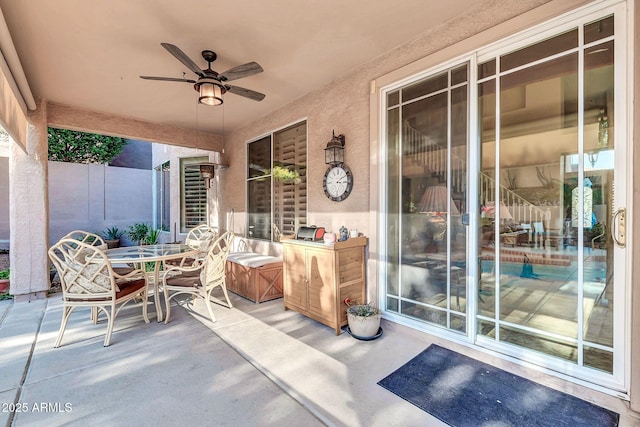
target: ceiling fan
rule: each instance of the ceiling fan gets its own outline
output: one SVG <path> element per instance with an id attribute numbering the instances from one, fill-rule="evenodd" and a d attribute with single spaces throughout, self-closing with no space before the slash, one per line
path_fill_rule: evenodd
<path id="1" fill-rule="evenodd" d="M 256 62 L 251 62 L 234 67 L 222 73 L 218 73 L 211 68 L 211 63 L 215 61 L 217 57 L 216 53 L 210 50 L 203 50 L 201 54 L 203 58 L 208 64 L 207 69 L 200 69 L 196 63 L 192 60 L 179 48 L 173 44 L 165 43 L 160 43 L 164 48 L 188 68 L 198 76 L 197 80 L 181 78 L 146 76 L 140 76 L 142 79 L 153 80 L 183 82 L 194 84 L 194 88 L 199 94 L 199 102 L 208 105 L 219 105 L 223 103 L 222 95 L 227 92 L 242 96 L 256 101 L 260 101 L 264 99 L 265 95 L 259 92 L 237 86 L 233 86 L 226 83 L 227 82 L 254 75 L 264 71 L 262 67 Z"/>

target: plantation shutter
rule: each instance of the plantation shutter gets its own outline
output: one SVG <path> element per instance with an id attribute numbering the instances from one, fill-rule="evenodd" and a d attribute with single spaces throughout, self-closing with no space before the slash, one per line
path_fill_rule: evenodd
<path id="1" fill-rule="evenodd" d="M 306 122 L 276 133 L 274 139 L 274 166 L 280 167 L 283 174 L 279 177 L 274 175 L 274 222 L 278 227 L 283 235 L 294 235 L 299 226 L 306 225 L 306 202 L 307 198 L 306 173 Z"/>
<path id="2" fill-rule="evenodd" d="M 199 168 L 192 166 L 199 163 L 208 161 L 208 157 L 200 157 L 198 158 L 181 159 L 181 181 L 182 185 L 181 204 L 181 232 L 187 232 L 198 225 L 207 223 L 207 190 L 204 180 L 200 176 Z"/>

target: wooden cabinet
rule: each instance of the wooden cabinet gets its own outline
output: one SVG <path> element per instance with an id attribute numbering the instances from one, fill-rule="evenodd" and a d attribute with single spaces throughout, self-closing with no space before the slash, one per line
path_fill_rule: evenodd
<path id="1" fill-rule="evenodd" d="M 284 269 L 284 301 L 285 309 L 292 309 L 335 329 L 337 335 L 341 334 L 341 327 L 347 324 L 345 298 L 360 302 L 365 302 L 365 273 L 364 260 L 367 237 L 357 237 L 333 244 L 328 244 L 295 240 L 283 240 Z"/>

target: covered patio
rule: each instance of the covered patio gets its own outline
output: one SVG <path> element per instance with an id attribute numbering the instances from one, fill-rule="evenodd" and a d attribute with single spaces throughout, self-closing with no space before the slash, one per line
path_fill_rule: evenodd
<path id="1" fill-rule="evenodd" d="M 179 423 L 185 425 L 330 425 L 334 426 L 447 425 L 376 384 L 380 380 L 433 343 L 450 348 L 491 363 L 516 374 L 534 378 L 541 383 L 592 400 L 621 414 L 620 426 L 638 425 L 621 400 L 575 385 L 568 391 L 562 381 L 505 361 L 497 361 L 471 349 L 388 322 L 383 322 L 384 334 L 379 340 L 358 342 L 346 333 L 336 337 L 331 329 L 292 311 L 284 311 L 279 300 L 256 305 L 233 294 L 234 309 L 216 308 L 217 322 L 212 324 L 201 301 L 175 310 L 170 325 L 155 322 L 153 307 L 149 305 L 152 321 L 147 325 L 142 322 L 138 306 L 127 307 L 118 319 L 111 346 L 102 346 L 104 321 L 94 326 L 89 320 L 89 310 L 78 311 L 72 317 L 61 348 L 52 348 L 59 327 L 62 305 L 58 296 L 21 305 L 0 301 L 0 361 L 3 367 L 0 401 L 25 406 L 29 411 L 2 412 L 0 418 L 4 424 L 17 426 L 86 423 L 120 425 L 151 425 Z"/>
<path id="2" fill-rule="evenodd" d="M 156 425 L 160 423 L 242 425 L 441 425 L 440 421 L 376 384 L 433 343 L 619 413 L 621 426 L 640 426 L 640 369 L 636 359 L 640 348 L 640 303 L 637 242 L 640 237 L 637 164 L 640 160 L 637 100 L 640 96 L 637 49 L 640 0 L 531 0 L 428 2 L 413 0 L 402 5 L 368 2 L 346 6 L 338 0 L 303 6 L 287 1 L 267 6 L 242 2 L 228 5 L 222 13 L 214 4 L 163 2 L 154 8 L 122 0 L 96 5 L 91 3 L 0 0 L 0 105 L 0 122 L 13 139 L 9 156 L 11 291 L 14 302 L 0 301 L 0 402 L 8 404 L 0 419 L 8 425 L 87 423 Z M 442 224 L 442 209 L 416 208 L 412 193 L 387 191 L 393 178 L 405 189 L 414 178 L 415 196 L 422 195 L 425 183 L 452 184 L 453 170 L 438 176 L 426 160 L 393 176 L 392 116 L 388 114 L 419 79 L 445 72 L 450 83 L 462 60 L 466 78 L 445 91 L 468 87 L 465 98 L 478 108 L 480 81 L 477 76 L 483 56 L 501 58 L 516 37 L 530 36 L 517 43 L 540 42 L 558 19 L 589 28 L 586 10 L 602 21 L 610 8 L 626 24 L 609 37 L 624 54 L 618 70 L 628 71 L 623 86 L 616 79 L 617 116 L 628 119 L 617 142 L 627 166 L 616 188 L 628 211 L 626 245 L 619 246 L 616 307 L 615 370 L 583 373 L 563 367 L 584 367 L 579 357 L 574 366 L 517 346 L 504 351 L 499 335 L 483 334 L 478 326 L 484 303 L 499 314 L 482 266 L 475 267 L 481 239 L 481 211 L 473 189 L 482 146 L 471 143 L 479 128 L 475 109 L 464 107 L 468 161 L 459 168 L 465 188 L 447 209 L 458 202 L 459 240 L 440 234 L 415 254 L 438 262 L 418 272 L 431 275 L 449 268 L 447 293 L 436 302 L 410 297 L 424 306 L 442 301 L 465 328 L 444 330 L 419 311 L 403 313 L 388 295 L 408 299 L 394 288 L 386 264 L 404 240 L 392 218 L 398 212 L 424 225 L 427 215 Z M 300 226 L 315 224 L 335 232 L 345 226 L 368 238 L 362 261 L 362 297 L 383 309 L 383 336 L 364 343 L 293 311 L 286 311 L 280 299 L 256 305 L 234 294 L 232 309 L 216 307 L 217 323 L 211 323 L 204 304 L 174 309 L 170 324 L 157 323 L 150 303 L 151 324 L 143 323 L 137 307 L 127 307 L 117 318 L 111 347 L 102 347 L 104 321 L 94 326 L 85 310 L 73 314 L 60 349 L 53 348 L 62 312 L 60 296 L 50 292 L 48 249 L 56 240 L 51 238 L 51 185 L 47 154 L 47 127 L 98 133 L 165 144 L 155 168 L 171 162 L 171 186 L 180 191 L 185 150 L 195 150 L 210 162 L 224 154 L 227 168 L 216 172 L 205 192 L 204 221 L 247 241 L 248 251 L 280 257 L 285 246 L 271 229 L 284 193 L 278 195 L 276 169 L 286 163 L 296 174 L 288 184 L 300 184 L 297 214 L 287 235 Z M 175 43 L 204 73 L 203 49 L 215 49 L 220 58 L 211 67 L 223 73 L 255 59 L 265 69 L 238 84 L 267 95 L 263 102 L 227 89 L 223 106 L 201 105 L 192 81 L 194 69 L 160 43 Z M 327 164 L 324 150 L 332 134 L 341 136 L 351 179 L 348 198 L 332 198 L 326 189 Z M 547 306 L 514 312 L 510 319 L 527 319 L 526 328 L 554 325 L 564 316 L 585 327 L 579 314 L 546 296 L 557 294 L 556 287 L 543 296 Z M 521 304 L 535 284 L 520 265 L 506 296 Z M 171 194 L 170 223 L 184 224 L 183 195 Z M 294 161 L 271 156 L 277 147 L 296 148 Z M 466 272 L 454 262 L 454 243 L 461 245 Z M 540 256 L 558 255 L 559 242 Z M 142 80 L 142 75 L 159 76 L 166 82 Z M 436 117 L 451 131 L 447 114 Z M 398 209 L 385 212 L 393 195 Z M 397 123 L 398 136 L 411 120 Z M 420 287 L 436 279 L 420 276 Z M 430 128 L 429 115 L 422 115 L 424 128 Z M 388 240 L 392 229 L 399 242 Z M 303 137 L 286 138 L 297 130 Z M 264 233 L 255 233 L 258 222 Z"/>

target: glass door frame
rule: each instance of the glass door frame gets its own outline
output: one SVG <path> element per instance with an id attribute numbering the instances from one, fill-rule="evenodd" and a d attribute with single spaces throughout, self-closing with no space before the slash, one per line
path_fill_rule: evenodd
<path id="1" fill-rule="evenodd" d="M 615 179 L 616 197 L 612 212 L 621 207 L 626 208 L 629 218 L 630 198 L 629 193 L 631 178 L 631 148 L 627 142 L 628 114 L 630 109 L 627 98 L 627 88 L 630 83 L 627 77 L 629 64 L 632 60 L 627 49 L 627 14 L 624 1 L 605 7 L 601 5 L 586 7 L 526 31 L 516 36 L 479 50 L 477 54 L 477 62 L 481 63 L 562 33 L 570 29 L 599 19 L 608 15 L 614 15 L 615 23 L 614 68 L 616 85 L 614 102 L 615 108 L 614 148 L 615 152 L 615 175 L 624 179 Z M 601 373 L 595 370 L 533 352 L 525 351 L 527 360 L 536 365 L 544 366 L 573 378 L 604 386 L 609 389 L 621 391 L 628 390 L 629 366 L 628 343 L 630 342 L 629 325 L 630 301 L 627 297 L 630 293 L 630 267 L 631 251 L 627 240 L 627 248 L 622 248 L 614 244 L 614 299 L 621 308 L 614 311 L 613 374 Z M 584 159 L 584 116 L 583 77 L 579 81 L 578 127 L 580 168 Z M 521 351 L 515 351 L 512 347 L 476 334 L 476 344 L 519 359 L 523 357 Z M 631 236 L 630 223 L 627 223 L 627 236 Z M 579 69 L 583 68 L 583 61 L 579 61 Z M 472 102 L 477 102 L 477 93 Z M 581 55 L 585 49 L 580 46 Z M 495 149 L 499 150 L 498 140 Z M 477 126 L 472 131 L 478 132 Z M 476 132 L 475 137 L 480 140 Z M 497 122 L 496 129 L 500 128 Z M 497 103 L 496 110 L 500 108 Z"/>
<path id="2" fill-rule="evenodd" d="M 471 127 L 475 119 L 470 113 L 474 110 L 470 108 L 476 89 L 474 82 L 476 70 L 475 55 L 467 55 L 444 63 L 406 79 L 381 88 L 380 114 L 384 119 L 380 121 L 380 135 L 384 135 L 381 139 L 382 143 L 379 148 L 381 152 L 381 168 L 383 172 L 380 176 L 380 195 L 386 195 L 388 190 L 387 181 L 387 166 L 386 137 L 387 133 L 386 120 L 389 109 L 386 100 L 388 94 L 412 83 L 449 71 L 465 64 L 469 67 L 467 84 L 467 139 L 467 165 L 474 160 L 469 156 L 475 149 L 469 149 L 472 131 Z M 414 328 L 426 331 L 434 335 L 465 343 L 474 343 L 469 337 L 469 328 L 475 324 L 475 314 L 476 294 L 469 295 L 467 285 L 466 333 L 458 332 L 419 321 L 395 312 L 385 311 L 385 318 Z M 380 218 L 378 234 L 380 245 L 384 252 L 383 259 L 388 253 L 386 249 L 389 243 L 387 238 L 389 226 L 387 222 L 388 202 L 387 197 L 380 197 Z M 478 220 L 473 215 L 469 215 L 469 224 L 467 228 L 466 258 L 468 267 L 469 277 L 475 277 L 477 270 L 476 262 L 468 262 L 473 253 L 470 248 L 477 236 L 472 232 L 473 222 Z M 379 305 L 383 310 L 386 306 L 386 289 L 385 285 L 388 272 L 386 262 L 380 259 L 378 273 L 378 281 L 382 287 L 379 293 Z M 467 189 L 467 210 L 463 213 L 469 213 L 477 207 L 477 202 L 474 198 L 469 196 L 474 190 L 470 187 L 473 183 L 467 171 L 466 185 Z M 447 220 L 447 236 L 451 233 L 451 221 Z M 447 247 L 447 257 L 451 254 L 450 247 Z M 402 108 L 401 102 L 396 108 Z"/>
<path id="3" fill-rule="evenodd" d="M 612 212 L 621 207 L 627 208 L 627 218 L 631 218 L 632 147 L 628 141 L 631 135 L 632 111 L 626 88 L 633 88 L 633 53 L 629 47 L 628 42 L 631 15 L 627 10 L 627 2 L 622 0 L 584 6 L 497 42 L 477 49 L 467 55 L 463 55 L 420 73 L 380 88 L 379 93 L 379 140 L 378 149 L 380 154 L 379 209 L 378 237 L 381 254 L 378 265 L 377 280 L 379 284 L 379 303 L 381 308 L 385 308 L 387 271 L 385 258 L 387 243 L 387 181 L 386 146 L 387 94 L 411 83 L 467 62 L 469 66 L 469 138 L 467 163 L 468 167 L 467 183 L 469 223 L 467 237 L 467 261 L 476 259 L 479 255 L 479 240 L 480 204 L 478 198 L 473 196 L 478 194 L 478 174 L 480 170 L 480 140 L 478 124 L 478 91 L 477 64 L 486 60 L 517 49 L 611 14 L 615 15 L 615 119 L 616 197 Z M 552 374 L 611 394 L 624 395 L 629 390 L 630 367 L 631 358 L 629 353 L 630 343 L 631 284 L 632 224 L 627 221 L 627 248 L 614 247 L 615 255 L 614 270 L 617 278 L 614 282 L 614 292 L 620 308 L 614 311 L 614 374 L 602 373 L 554 358 L 523 349 L 519 351 L 477 334 L 477 284 L 467 287 L 467 334 L 463 335 L 410 319 L 395 313 L 385 312 L 385 318 L 453 341 L 480 346 L 519 363 L 547 371 Z M 479 271 L 477 263 L 469 262 L 469 283 L 478 280 Z M 583 117 L 579 125 L 579 135 L 583 133 Z M 581 154 L 583 149 L 582 136 L 579 143 Z M 577 109 L 582 112 L 583 103 Z"/>

